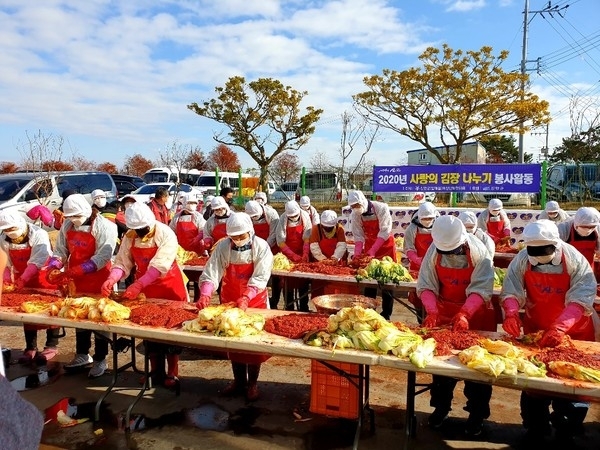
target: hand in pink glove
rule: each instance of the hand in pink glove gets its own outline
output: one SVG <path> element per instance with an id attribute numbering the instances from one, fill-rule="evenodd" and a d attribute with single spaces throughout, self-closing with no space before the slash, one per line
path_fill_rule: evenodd
<path id="1" fill-rule="evenodd" d="M 546 331 L 545 331 L 539 343 L 540 347 L 555 347 L 561 344 L 565 336 L 565 333 L 554 328 L 552 328 Z"/>
<path id="2" fill-rule="evenodd" d="M 428 328 L 434 328 L 437 326 L 438 320 L 438 314 L 433 313 L 435 314 L 427 314 L 422 324 L 423 327 Z"/>
<path id="3" fill-rule="evenodd" d="M 113 290 L 115 284 L 121 279 L 125 272 L 120 268 L 114 267 L 111 271 L 108 278 L 103 284 L 101 288 L 101 293 L 104 297 L 108 297 Z"/>
<path id="4" fill-rule="evenodd" d="M 123 293 L 122 298 L 127 299 L 136 299 L 139 295 L 144 287 L 142 282 L 139 281 L 141 280 L 137 280 L 127 288 L 125 292 Z"/>
<path id="5" fill-rule="evenodd" d="M 377 253 L 384 243 L 385 242 L 383 238 L 378 237 L 375 241 L 373 245 L 371 247 L 367 252 L 368 256 L 375 257 Z"/>
<path id="6" fill-rule="evenodd" d="M 21 290 L 25 287 L 26 283 L 26 282 L 23 278 L 19 278 L 15 281 L 14 285 L 16 290 Z"/>
<path id="7" fill-rule="evenodd" d="M 522 323 L 519 317 L 519 305 L 517 299 L 509 297 L 503 301 L 502 306 L 504 312 L 505 318 L 503 322 L 502 326 L 504 330 L 515 338 L 520 336 L 521 332 Z"/>
<path id="8" fill-rule="evenodd" d="M 25 214 L 32 220 L 36 221 L 34 220 L 40 219 L 42 223 L 48 227 L 50 227 L 54 221 L 54 217 L 52 213 L 46 206 L 42 205 L 36 205 Z"/>
<path id="9" fill-rule="evenodd" d="M 247 296 L 243 296 L 236 300 L 236 306 L 241 309 L 245 311 L 248 307 L 249 300 Z"/>
<path id="10" fill-rule="evenodd" d="M 12 284 L 12 273 L 10 268 L 8 267 L 7 266 L 4 270 L 3 277 L 3 282 L 5 285 Z"/>
<path id="11" fill-rule="evenodd" d="M 406 254 L 407 257 L 412 264 L 420 268 L 420 267 L 422 263 L 422 258 L 418 256 L 416 251 L 413 250 L 409 250 Z"/>
<path id="12" fill-rule="evenodd" d="M 362 255 L 364 246 L 364 242 L 360 241 L 359 242 L 355 242 L 353 257 L 358 257 Z"/>
<path id="13" fill-rule="evenodd" d="M 206 295 L 201 295 L 199 299 L 196 303 L 196 305 L 197 309 L 201 310 L 209 306 L 211 302 L 211 297 Z"/>
<path id="14" fill-rule="evenodd" d="M 123 298 L 130 299 L 136 299 L 143 289 L 155 281 L 160 277 L 160 271 L 153 267 L 149 267 L 145 274 L 132 284 L 127 289 L 123 295 Z"/>
<path id="15" fill-rule="evenodd" d="M 459 311 L 452 319 L 452 331 L 464 331 L 469 330 L 469 322 L 467 317 L 464 313 L 460 312 Z"/>

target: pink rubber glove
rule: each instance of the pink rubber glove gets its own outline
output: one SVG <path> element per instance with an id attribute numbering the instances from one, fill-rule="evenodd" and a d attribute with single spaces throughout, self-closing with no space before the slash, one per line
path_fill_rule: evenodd
<path id="1" fill-rule="evenodd" d="M 423 305 L 427 314 L 428 315 L 433 314 L 437 315 L 439 312 L 437 304 L 437 298 L 433 291 L 429 290 L 424 290 L 421 294 L 420 298 Z"/>
<path id="2" fill-rule="evenodd" d="M 290 247 L 286 245 L 286 246 L 282 247 L 281 250 L 284 255 L 291 261 L 295 263 L 301 262 L 302 258 L 294 252 L 292 251 Z"/>
<path id="3" fill-rule="evenodd" d="M 50 227 L 54 221 L 54 217 L 52 213 L 46 206 L 42 205 L 36 205 L 25 214 L 32 220 L 36 221 L 34 220 L 40 219 L 42 223 L 48 227 Z"/>
<path id="4" fill-rule="evenodd" d="M 249 300 L 248 297 L 244 296 L 243 296 L 236 300 L 236 306 L 241 309 L 245 311 L 248 307 Z"/>
<path id="5" fill-rule="evenodd" d="M 471 293 L 466 299 L 465 302 L 461 308 L 460 313 L 464 314 L 469 321 L 480 307 L 481 308 L 484 304 L 484 299 L 480 295 L 475 293 Z"/>
<path id="6" fill-rule="evenodd" d="M 128 287 L 123 295 L 123 298 L 128 299 L 134 299 L 138 297 L 138 296 L 145 287 L 157 280 L 160 276 L 160 271 L 153 267 L 149 267 L 145 274 Z"/>
<path id="7" fill-rule="evenodd" d="M 368 251 L 367 254 L 372 257 L 376 257 L 375 256 L 384 243 L 385 242 L 383 238 L 378 237 L 375 241 L 374 243 Z"/>
<path id="8" fill-rule="evenodd" d="M 509 237 L 511 236 L 511 232 L 510 228 L 504 228 L 503 233 L 503 234 L 505 237 Z"/>
<path id="9" fill-rule="evenodd" d="M 199 299 L 196 303 L 196 305 L 197 309 L 201 310 L 209 306 L 211 301 L 211 296 L 201 295 Z"/>
<path id="10" fill-rule="evenodd" d="M 115 284 L 121 279 L 125 272 L 120 268 L 116 267 L 112 268 L 108 278 L 103 284 L 101 288 L 101 293 L 104 297 L 108 297 L 112 291 Z"/>
<path id="11" fill-rule="evenodd" d="M 456 314 L 455 315 L 451 320 L 452 326 L 452 331 L 465 331 L 469 329 L 469 321 L 465 313 L 460 312 Z"/>
<path id="12" fill-rule="evenodd" d="M 520 336 L 521 332 L 522 323 L 519 317 L 519 305 L 517 299 L 509 297 L 510 298 L 506 298 L 502 304 L 502 308 L 504 312 L 505 316 L 502 326 L 504 330 L 509 334 L 516 338 Z"/>
<path id="13" fill-rule="evenodd" d="M 421 266 L 422 262 L 422 258 L 418 256 L 416 251 L 412 250 L 406 251 L 406 255 L 410 262 L 419 267 Z"/>
<path id="14" fill-rule="evenodd" d="M 21 290 L 32 278 L 37 277 L 39 271 L 38 267 L 34 264 L 29 263 L 26 268 L 19 278 L 15 281 L 15 285 L 18 290 Z"/>
<path id="15" fill-rule="evenodd" d="M 200 295 L 202 296 L 211 297 L 215 289 L 214 290 L 214 285 L 209 281 L 204 281 L 200 286 Z"/>
<path id="16" fill-rule="evenodd" d="M 243 293 L 243 296 L 247 297 L 250 301 L 251 300 L 256 297 L 256 296 L 258 293 L 258 288 L 257 288 L 254 286 L 247 286 Z"/>
<path id="17" fill-rule="evenodd" d="M 8 267 L 6 267 L 3 274 L 3 282 L 5 285 L 8 284 L 12 284 L 12 273 L 10 268 Z"/>
<path id="18" fill-rule="evenodd" d="M 565 333 L 554 328 L 550 328 L 544 332 L 540 341 L 539 344 L 540 347 L 555 347 L 561 344 L 565 336 Z"/>
<path id="19" fill-rule="evenodd" d="M 583 306 L 577 303 L 571 301 L 565 308 L 558 318 L 553 322 L 552 327 L 561 332 L 566 333 L 581 319 L 584 314 L 585 310 Z"/>
<path id="20" fill-rule="evenodd" d="M 97 271 L 97 266 L 93 261 L 89 260 L 79 265 L 74 266 L 69 268 L 67 272 L 67 276 L 71 278 L 78 278 L 83 276 L 83 275 Z"/>
<path id="21" fill-rule="evenodd" d="M 310 250 L 310 244 L 309 242 L 305 242 L 303 245 L 302 256 L 302 262 L 309 262 Z"/>
<path id="22" fill-rule="evenodd" d="M 364 246 L 364 242 L 360 241 L 359 242 L 355 242 L 354 253 L 354 257 L 358 257 L 362 255 Z"/>

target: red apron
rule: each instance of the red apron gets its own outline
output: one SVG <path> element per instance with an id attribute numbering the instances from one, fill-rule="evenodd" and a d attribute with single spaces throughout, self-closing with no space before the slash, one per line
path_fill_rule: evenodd
<path id="1" fill-rule="evenodd" d="M 234 303 L 242 296 L 253 273 L 254 267 L 253 263 L 245 264 L 229 264 L 222 279 L 220 297 L 221 304 Z M 243 353 L 229 352 L 228 357 L 233 362 L 245 364 L 260 364 L 270 358 L 270 355 L 265 354 Z M 265 288 L 249 301 L 248 307 L 254 308 L 267 309 L 268 293 Z"/>
<path id="2" fill-rule="evenodd" d="M 591 233 L 596 237 L 596 239 L 576 239 L 575 234 L 575 230 L 573 225 L 571 225 L 570 230 L 569 236 L 566 242 L 570 244 L 576 248 L 589 262 L 591 267 L 594 268 L 594 256 L 596 247 L 597 237 L 595 232 Z"/>
<path id="3" fill-rule="evenodd" d="M 195 224 L 192 220 L 186 221 L 188 220 L 182 221 L 181 218 L 182 216 L 180 215 L 177 222 L 176 227 L 176 234 L 179 244 L 184 250 L 189 251 L 196 251 L 192 244 L 199 234 L 199 230 Z M 193 216 L 189 216 L 190 218 Z"/>
<path id="4" fill-rule="evenodd" d="M 263 223 L 253 223 L 253 227 L 255 235 L 265 240 L 265 242 L 268 238 L 270 233 L 270 224 L 266 222 L 261 222 Z"/>
<path id="5" fill-rule="evenodd" d="M 89 232 L 72 229 L 66 232 L 67 246 L 69 253 L 68 265 L 67 269 L 77 266 L 85 262 L 90 260 L 92 256 L 96 253 L 96 238 Z M 110 273 L 111 264 L 110 261 L 103 267 L 97 268 L 96 272 L 86 273 L 83 278 L 85 286 L 81 288 L 76 280 L 77 292 L 97 293 L 101 293 L 101 287 L 108 277 Z"/>
<path id="6" fill-rule="evenodd" d="M 337 246 L 338 241 L 337 236 L 337 228 L 336 228 L 332 237 L 330 238 L 326 237 L 319 224 L 319 233 L 321 237 L 319 242 L 319 246 L 323 255 L 327 257 L 327 258 L 331 258 L 333 255 Z"/>
<path id="7" fill-rule="evenodd" d="M 380 229 L 378 219 L 365 221 L 363 217 L 363 229 L 365 237 L 364 249 L 367 250 L 371 248 L 375 242 Z M 397 260 L 396 248 L 394 238 L 392 234 L 390 235 L 377 252 L 374 258 L 380 259 L 384 256 L 388 256 L 392 258 L 395 263 Z"/>
<path id="8" fill-rule="evenodd" d="M 525 316 L 523 322 L 523 329 L 525 334 L 531 333 L 541 330 L 547 330 L 565 309 L 565 296 L 570 287 L 571 281 L 570 276 L 567 272 L 563 254 L 562 262 L 563 272 L 559 274 L 542 273 L 532 271 L 530 263 L 524 274 L 524 282 L 527 295 L 527 301 L 525 307 Z M 593 322 L 591 316 L 583 316 L 567 333 L 572 339 L 594 341 L 595 337 Z"/>
<path id="9" fill-rule="evenodd" d="M 285 242 L 288 247 L 295 253 L 300 256 L 304 255 L 303 254 L 303 244 L 304 246 L 303 233 L 304 227 L 302 221 L 297 225 L 295 226 L 286 225 L 286 238 Z M 287 283 L 287 289 L 298 289 L 303 287 L 307 285 L 307 281 L 302 279 L 296 279 L 288 278 Z"/>
<path id="10" fill-rule="evenodd" d="M 147 298 L 155 298 L 179 301 L 187 301 L 188 297 L 186 287 L 184 283 L 181 271 L 177 265 L 175 260 L 165 276 L 159 278 L 142 290 Z M 131 255 L 137 267 L 135 275 L 136 280 L 145 274 L 148 268 L 150 262 L 157 252 L 157 247 L 142 248 L 131 246 Z"/>
<path id="11" fill-rule="evenodd" d="M 495 238 L 500 239 L 504 237 L 504 222 L 500 217 L 500 221 L 490 221 L 490 217 L 489 216 L 486 223 L 487 229 L 487 233 Z"/>
<path id="12" fill-rule="evenodd" d="M 226 220 L 223 220 L 219 222 L 216 221 L 221 219 L 215 219 L 215 225 L 212 231 L 211 237 L 212 237 L 215 243 L 221 239 L 227 237 L 226 228 Z"/>
<path id="13" fill-rule="evenodd" d="M 418 228 L 415 237 L 415 242 L 414 242 L 416 253 L 417 251 L 417 256 L 423 258 L 433 241 L 431 233 L 419 233 Z M 409 267 L 412 270 L 418 271 L 421 267 L 411 261 Z"/>
<path id="14" fill-rule="evenodd" d="M 436 272 L 439 280 L 439 296 L 437 304 L 439 311 L 439 323 L 443 325 L 451 323 L 452 319 L 460 310 L 464 304 L 467 296 L 466 290 L 471 282 L 471 278 L 474 268 L 471 263 L 470 251 L 468 248 L 466 253 L 468 264 L 467 268 L 454 268 L 444 267 L 440 264 L 442 255 L 438 254 L 435 265 Z M 497 325 L 495 312 L 490 302 L 489 306 L 485 304 L 477 310 L 469 321 L 470 330 L 497 331 Z"/>

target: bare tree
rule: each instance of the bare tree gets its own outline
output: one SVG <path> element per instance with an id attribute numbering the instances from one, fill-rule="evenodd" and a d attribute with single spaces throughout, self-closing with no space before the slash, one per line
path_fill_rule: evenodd
<path id="1" fill-rule="evenodd" d="M 334 167 L 329 160 L 327 155 L 324 151 L 320 151 L 313 154 L 309 161 L 311 171 L 331 171 Z"/>
<path id="2" fill-rule="evenodd" d="M 27 143 L 18 142 L 17 147 L 17 152 L 21 155 L 22 161 L 21 167 L 25 170 L 34 171 L 43 171 L 43 167 L 46 166 L 48 161 L 64 161 L 67 147 L 69 147 L 68 143 L 62 135 L 45 134 L 39 129 L 36 134 L 30 135 L 28 131 L 26 134 Z"/>
<path id="3" fill-rule="evenodd" d="M 361 167 L 369 151 L 380 133 L 380 124 L 370 124 L 364 116 L 360 115 L 356 116 L 347 112 L 343 112 L 341 117 L 342 121 L 342 133 L 340 143 L 339 154 L 341 158 L 341 166 L 339 170 L 341 180 L 350 180 L 354 175 L 354 171 L 346 170 L 346 166 L 347 162 L 352 155 L 358 155 L 358 159 L 355 164 L 355 168 Z"/>
<path id="4" fill-rule="evenodd" d="M 178 175 L 178 179 L 182 182 L 185 180 L 188 167 L 187 166 L 189 160 L 195 149 L 190 145 L 183 145 L 174 140 L 159 157 L 159 166 L 164 166 L 176 171 Z"/>

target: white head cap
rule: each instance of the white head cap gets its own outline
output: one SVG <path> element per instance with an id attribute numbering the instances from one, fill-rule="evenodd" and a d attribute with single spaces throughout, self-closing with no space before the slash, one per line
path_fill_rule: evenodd
<path id="1" fill-rule="evenodd" d="M 256 201 L 252 200 L 251 200 L 246 203 L 245 208 L 245 212 L 252 218 L 259 218 L 263 213 L 263 209 L 260 203 Z"/>
<path id="2" fill-rule="evenodd" d="M 321 214 L 320 220 L 321 224 L 322 225 L 326 227 L 331 227 L 336 225 L 338 221 L 338 216 L 336 212 L 332 210 L 324 210 Z"/>
<path id="3" fill-rule="evenodd" d="M 357 190 L 353 190 L 348 193 L 348 206 L 353 206 L 351 205 L 360 204 L 366 211 L 368 207 L 368 201 L 362 192 L 362 191 Z"/>
<path id="4" fill-rule="evenodd" d="M 92 200 L 103 197 L 106 198 L 106 192 L 100 189 L 96 189 L 91 192 L 91 196 Z"/>
<path id="5" fill-rule="evenodd" d="M 198 204 L 198 200 L 196 194 L 192 193 L 185 193 L 182 199 L 184 205 L 186 205 L 189 203 Z"/>
<path id="6" fill-rule="evenodd" d="M 90 217 L 92 213 L 92 208 L 88 202 L 82 194 L 77 193 L 69 196 L 64 200 L 63 205 L 63 209 L 64 217 L 81 216 Z"/>
<path id="7" fill-rule="evenodd" d="M 236 213 L 232 213 L 226 222 L 226 232 L 228 236 L 235 236 L 240 235 L 246 233 L 250 233 L 253 229 L 253 225 L 251 219 L 249 215 L 243 212 Z"/>
<path id="8" fill-rule="evenodd" d="M 465 242 L 467 238 L 467 233 L 461 220 L 452 215 L 445 215 L 436 219 L 433 225 L 431 234 L 433 239 L 433 243 L 438 250 L 445 251 L 450 251 L 455 249 Z"/>
<path id="9" fill-rule="evenodd" d="M 255 193 L 254 200 L 262 200 L 264 205 L 265 204 L 267 203 L 267 196 L 265 192 L 260 191 Z"/>
<path id="10" fill-rule="evenodd" d="M 288 217 L 292 217 L 300 215 L 301 210 L 299 204 L 294 200 L 292 200 L 285 203 L 285 212 Z"/>
<path id="11" fill-rule="evenodd" d="M 436 218 L 438 215 L 437 210 L 434 204 L 430 202 L 425 202 L 418 206 L 417 215 L 418 219 L 432 218 Z"/>
<path id="12" fill-rule="evenodd" d="M 590 207 L 580 207 L 576 212 L 573 219 L 575 226 L 596 226 L 600 224 L 600 215 L 597 209 Z"/>
<path id="13" fill-rule="evenodd" d="M 560 209 L 558 202 L 554 201 L 548 201 L 545 207 L 545 211 L 549 213 L 554 212 L 558 212 Z"/>
<path id="14" fill-rule="evenodd" d="M 302 196 L 299 201 L 299 205 L 302 207 L 306 207 L 310 206 L 310 198 L 307 196 Z"/>
<path id="15" fill-rule="evenodd" d="M 152 211 L 149 206 L 142 202 L 134 202 L 125 212 L 125 216 L 126 226 L 130 229 L 140 229 L 146 227 L 152 228 L 156 224 L 156 219 Z"/>
<path id="16" fill-rule="evenodd" d="M 491 211 L 498 210 L 503 208 L 503 204 L 501 200 L 497 198 L 494 198 L 490 200 L 488 206 L 488 210 Z"/>
<path id="17" fill-rule="evenodd" d="M 530 223 L 525 226 L 521 237 L 525 245 L 530 246 L 540 246 L 553 245 L 558 246 L 561 241 L 558 229 L 555 223 L 551 220 L 541 219 L 537 221 Z"/>
<path id="18" fill-rule="evenodd" d="M 124 196 L 123 196 L 121 200 L 122 203 L 131 202 L 136 202 L 135 196 L 128 194 Z"/>
<path id="19" fill-rule="evenodd" d="M 213 195 L 209 195 L 207 196 L 206 196 L 205 200 L 205 204 L 211 204 L 213 199 L 214 199 L 214 196 Z"/>
<path id="20" fill-rule="evenodd" d="M 462 221 L 464 225 L 476 225 L 477 223 L 477 218 L 474 212 L 470 211 L 461 211 L 459 214 L 458 218 Z"/>
<path id="21" fill-rule="evenodd" d="M 225 199 L 221 196 L 215 196 L 211 201 L 211 207 L 213 210 L 223 208 L 227 208 L 225 209 L 229 210 L 229 208 Z"/>
<path id="22" fill-rule="evenodd" d="M 22 216 L 22 215 L 15 211 L 0 211 L 0 231 L 2 231 L 9 228 L 16 227 L 24 230 L 27 224 L 26 220 Z"/>

